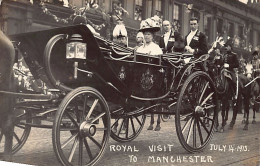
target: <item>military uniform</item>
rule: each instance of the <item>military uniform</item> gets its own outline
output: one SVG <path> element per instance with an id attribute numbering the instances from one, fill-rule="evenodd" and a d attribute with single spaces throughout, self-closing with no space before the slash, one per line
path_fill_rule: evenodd
<path id="1" fill-rule="evenodd" d="M 236 76 L 235 71 L 234 69 L 239 67 L 239 62 L 237 54 L 231 51 L 227 51 L 227 52 L 224 57 L 224 67 L 228 70 L 230 71 L 232 79 L 233 84 L 230 85 L 233 86 L 234 91 L 236 87 L 236 78 L 237 80 Z M 230 65 L 227 67 L 225 67 L 225 63 L 226 64 Z"/>
<path id="2" fill-rule="evenodd" d="M 193 50 L 194 48 L 194 55 L 195 57 L 199 57 L 204 54 L 207 54 L 208 52 L 208 50 L 206 38 L 205 34 L 204 34 L 198 30 L 197 30 L 193 37 L 192 38 L 189 44 L 188 41 L 188 37 L 191 32 L 185 37 L 185 46 L 190 46 Z"/>
<path id="3" fill-rule="evenodd" d="M 177 40 L 178 41 L 182 40 L 182 38 L 180 34 L 181 33 L 175 32 L 172 30 L 168 33 L 170 33 L 167 43 L 166 44 L 164 40 L 165 34 L 161 36 L 159 41 L 159 45 L 163 52 L 164 53 L 168 53 L 173 51 L 178 52 L 178 50 L 176 49 L 174 49 L 174 44 Z"/>
<path id="4" fill-rule="evenodd" d="M 237 54 L 231 51 L 229 51 L 225 54 L 224 63 L 230 64 L 229 65 L 229 67 L 227 67 L 228 70 L 232 72 L 233 70 L 234 72 L 234 68 L 238 68 L 239 67 L 239 63 Z"/>
<path id="5" fill-rule="evenodd" d="M 254 71 L 254 77 L 253 75 L 254 78 L 258 76 L 260 76 L 260 60 L 258 59 L 253 59 L 252 62 L 253 67 Z"/>
<path id="6" fill-rule="evenodd" d="M 260 61 L 258 57 L 254 57 L 253 58 L 253 60 L 251 61 L 253 68 L 254 72 L 253 73 L 253 77 L 255 78 L 259 76 L 260 77 Z M 257 102 L 260 102 L 260 95 L 258 95 L 256 99 Z M 258 80 L 256 80 L 260 88 L 260 78 L 256 79 Z M 258 56 L 258 52 L 255 51 L 253 54 L 253 56 Z"/>

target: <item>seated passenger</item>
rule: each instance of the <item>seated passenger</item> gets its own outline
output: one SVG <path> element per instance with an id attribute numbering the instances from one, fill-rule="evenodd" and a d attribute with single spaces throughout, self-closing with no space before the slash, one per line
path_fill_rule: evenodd
<path id="1" fill-rule="evenodd" d="M 165 20 L 164 20 L 162 24 L 164 31 L 164 35 L 161 36 L 159 41 L 159 45 L 162 49 L 164 53 L 170 53 L 174 51 L 175 52 L 182 52 L 182 50 L 178 49 L 180 46 L 180 44 L 181 40 L 183 44 L 182 48 L 184 49 L 184 41 L 181 36 L 177 31 L 175 31 L 170 22 L 171 21 Z M 176 43 L 177 42 L 179 43 Z"/>
<path id="2" fill-rule="evenodd" d="M 125 25 L 124 25 L 122 20 L 118 20 L 118 24 L 115 27 L 113 31 L 113 41 L 114 41 L 118 44 L 123 46 L 128 47 L 128 42 L 127 31 L 125 27 Z"/>
<path id="3" fill-rule="evenodd" d="M 141 46 L 137 48 L 136 52 L 138 53 L 142 53 L 152 55 L 156 55 L 163 54 L 163 52 L 161 48 L 160 48 L 158 44 L 154 43 L 153 40 L 155 32 L 159 31 L 160 29 L 159 22 L 157 22 L 153 19 L 149 18 L 143 21 L 142 20 L 140 27 L 139 32 L 143 32 L 144 36 L 144 45 Z"/>
<path id="4" fill-rule="evenodd" d="M 134 47 L 135 51 L 136 49 L 144 44 L 144 36 L 142 32 L 138 32 L 136 36 L 136 46 Z"/>

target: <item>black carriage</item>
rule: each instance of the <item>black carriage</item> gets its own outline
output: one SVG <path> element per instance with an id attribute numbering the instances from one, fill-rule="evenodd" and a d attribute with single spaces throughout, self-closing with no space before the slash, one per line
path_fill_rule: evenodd
<path id="1" fill-rule="evenodd" d="M 15 109 L 17 113 L 15 126 L 23 131 L 21 135 L 14 134 L 16 142 L 13 147 L 13 153 L 17 152 L 25 143 L 29 135 L 31 127 L 52 128 L 52 140 L 55 153 L 60 162 L 64 165 L 93 165 L 102 157 L 110 136 L 116 141 L 125 142 L 135 139 L 141 131 L 144 125 L 147 113 L 154 113 L 170 115 L 175 115 L 176 132 L 182 146 L 189 152 L 198 152 L 204 149 L 212 138 L 216 118 L 217 96 L 213 82 L 202 66 L 208 55 L 204 55 L 195 60 L 191 54 L 176 53 L 152 56 L 145 54 L 138 54 L 133 49 L 120 46 L 99 36 L 94 36 L 86 26 L 81 25 L 16 35 L 11 37 L 17 44 L 18 52 L 22 55 L 32 74 L 34 80 L 40 80 L 44 86 L 37 90 L 33 88 L 25 90 L 17 88 L 17 92 L 0 92 L 6 95 L 16 95 Z M 36 119 L 45 120 L 49 123 L 38 124 Z M 17 69 L 18 74 L 25 74 Z"/>

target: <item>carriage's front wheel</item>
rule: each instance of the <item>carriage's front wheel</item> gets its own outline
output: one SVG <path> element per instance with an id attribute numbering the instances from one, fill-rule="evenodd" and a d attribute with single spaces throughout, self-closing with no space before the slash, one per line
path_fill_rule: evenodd
<path id="1" fill-rule="evenodd" d="M 60 162 L 64 165 L 93 165 L 99 161 L 105 151 L 110 135 L 110 115 L 108 106 L 103 96 L 96 90 L 92 88 L 88 87 L 80 87 L 70 92 L 63 100 L 60 105 L 55 118 L 52 134 L 53 134 L 53 145 L 55 153 Z"/>
<path id="2" fill-rule="evenodd" d="M 190 75 L 185 81 L 181 90 L 179 94 L 175 119 L 176 131 L 180 142 L 183 147 L 188 151 L 192 153 L 201 151 L 207 146 L 213 135 L 215 127 L 215 123 L 217 115 L 217 94 L 215 90 L 214 84 L 208 75 L 205 72 L 199 71 Z"/>

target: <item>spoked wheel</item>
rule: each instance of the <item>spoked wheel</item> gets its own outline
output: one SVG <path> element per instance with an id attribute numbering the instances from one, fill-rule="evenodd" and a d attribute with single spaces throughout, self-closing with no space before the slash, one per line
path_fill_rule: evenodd
<path id="1" fill-rule="evenodd" d="M 128 116 L 124 115 L 125 111 L 124 108 L 120 108 L 115 111 L 119 111 L 117 113 L 118 118 L 113 118 L 115 119 L 111 120 L 111 136 L 115 141 L 122 142 L 128 142 L 133 140 L 140 134 L 145 122 L 146 116 L 144 115 L 134 115 Z"/>
<path id="2" fill-rule="evenodd" d="M 31 123 L 32 121 L 31 116 L 31 112 L 23 109 L 18 109 L 18 108 L 14 111 L 15 115 L 14 125 L 13 141 L 12 154 L 14 154 L 20 150 L 23 146 L 27 140 L 29 136 L 31 130 L 31 126 L 25 124 L 27 123 Z M 3 154 L 4 147 L 5 141 L 5 137 L 2 132 L 1 130 L 0 132 L 0 147 L 1 151 L 0 152 L 0 156 L 4 155 Z"/>
<path id="3" fill-rule="evenodd" d="M 207 146 L 213 135 L 217 114 L 217 94 L 215 90 L 214 84 L 208 75 L 205 72 L 199 71 L 190 75 L 184 83 L 179 94 L 175 119 L 176 131 L 180 142 L 183 147 L 189 152 L 198 152 L 203 150 Z"/>
<path id="4" fill-rule="evenodd" d="M 53 135 L 53 145 L 55 153 L 60 162 L 64 165 L 93 165 L 100 160 L 107 146 L 109 140 L 110 134 L 110 115 L 108 106 L 103 96 L 96 90 L 92 88 L 88 87 L 80 87 L 68 93 L 61 103 L 57 112 L 55 119 L 52 133 Z"/>

